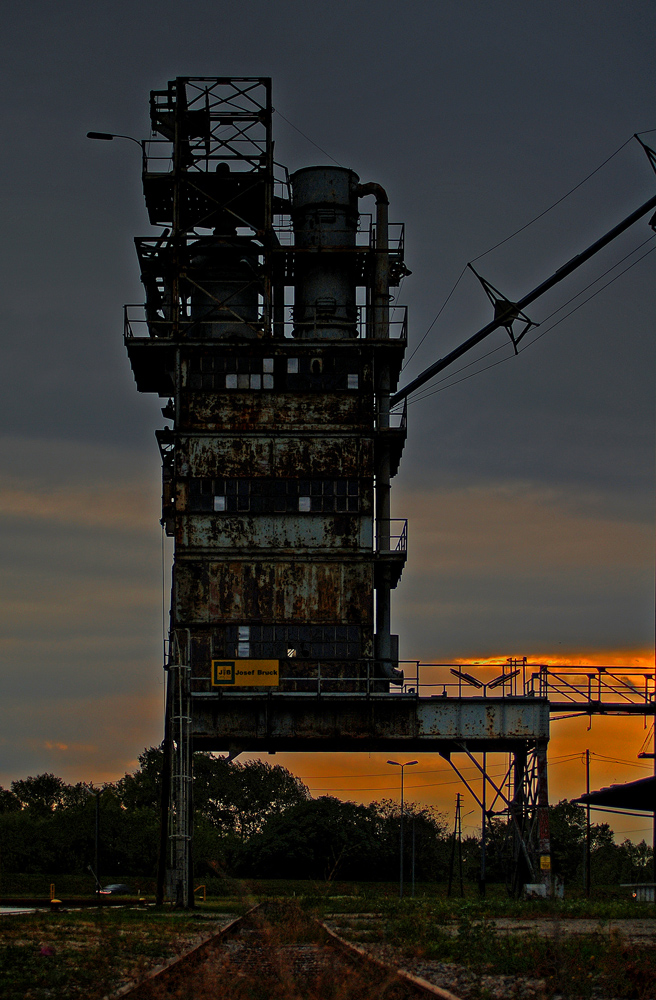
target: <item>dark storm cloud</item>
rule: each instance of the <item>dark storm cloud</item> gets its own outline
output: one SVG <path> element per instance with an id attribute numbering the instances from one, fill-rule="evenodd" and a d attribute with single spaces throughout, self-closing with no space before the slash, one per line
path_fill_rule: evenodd
<path id="1" fill-rule="evenodd" d="M 142 706 L 151 677 L 158 692 L 161 650 L 157 454 L 151 431 L 161 423 L 158 400 L 137 395 L 123 350 L 121 305 L 142 299 L 133 236 L 151 234 L 141 196 L 139 150 L 130 142 L 94 143 L 84 137 L 90 128 L 148 136 L 148 93 L 177 75 L 272 75 L 276 157 L 291 169 L 326 160 L 285 118 L 344 164 L 389 189 L 392 219 L 406 222 L 407 278 L 398 299 L 410 305 L 410 350 L 428 327 L 465 265 L 554 203 L 638 130 L 655 128 L 652 4 L 590 2 L 551 4 L 345 0 L 216 2 L 27 0 L 2 16 L 3 184 L 0 191 L 3 352 L 0 399 L 4 526 L 7 538 L 2 565 L 7 606 L 3 670 L 5 742 L 0 747 L 0 769 L 49 768 L 58 743 L 79 747 L 102 715 L 103 699 L 114 691 L 130 721 L 110 754 L 119 773 L 158 732 L 155 711 Z M 562 642 L 627 648 L 650 641 L 645 621 L 653 606 L 649 581 L 653 483 L 653 255 L 517 358 L 409 407 L 409 440 L 396 489 L 398 515 L 412 514 L 410 560 L 396 598 L 396 624 L 407 656 L 488 652 L 494 647 Z M 625 148 L 583 188 L 526 232 L 475 263 L 509 297 L 521 295 L 654 193 L 654 176 L 638 146 Z M 472 275 L 464 277 L 444 313 L 402 378 L 411 377 L 489 320 L 489 305 Z M 650 235 L 643 222 L 529 313 L 546 328 L 548 314 Z M 58 701 L 64 736 L 51 719 L 47 736 L 27 746 L 25 729 L 43 727 L 47 703 L 30 697 L 39 689 Z M 449 559 L 432 530 L 446 523 Z M 552 526 L 543 547 L 535 530 L 548 517 Z M 108 761 L 111 724 L 104 719 L 103 753 Z M 501 331 L 480 352 L 508 342 Z M 514 516 L 500 517 L 500 490 Z M 85 714 L 79 693 L 97 697 Z M 25 758 L 10 748 L 19 733 Z"/>

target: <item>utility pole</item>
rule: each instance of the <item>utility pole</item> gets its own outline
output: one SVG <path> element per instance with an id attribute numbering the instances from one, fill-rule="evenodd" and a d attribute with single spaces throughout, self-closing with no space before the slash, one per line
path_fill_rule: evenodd
<path id="1" fill-rule="evenodd" d="M 399 889 L 399 898 L 403 899 L 404 863 L 404 770 L 406 766 L 412 766 L 418 764 L 417 760 L 402 763 L 389 759 L 386 763 L 401 767 L 401 778 L 400 819 L 400 866 Z M 413 896 L 414 894 L 414 854 L 413 856 Z M 414 836 L 414 826 L 413 828 L 413 838 Z"/>
<path id="2" fill-rule="evenodd" d="M 102 788 L 95 793 L 95 850 L 94 855 L 96 886 L 96 892 L 97 906 L 101 905 L 99 873 L 99 844 L 100 822 L 100 797 Z"/>
<path id="3" fill-rule="evenodd" d="M 461 817 L 461 794 L 457 792 L 456 799 L 456 806 L 451 856 L 449 870 L 448 890 L 447 895 L 451 896 L 456 850 L 456 841 L 458 845 L 459 878 L 460 890 L 460 896 L 464 897 L 463 869 L 462 864 L 462 840 Z"/>
<path id="4" fill-rule="evenodd" d="M 481 800 L 482 808 L 481 837 L 481 848 L 480 871 L 479 892 L 480 896 L 484 897 L 486 893 L 486 788 L 487 784 L 486 775 L 486 763 L 487 755 L 485 751 L 483 754 L 483 769 L 482 796 Z"/>
<path id="5" fill-rule="evenodd" d="M 411 893 L 413 900 L 415 896 L 415 816 L 413 811 L 412 818 L 412 893 Z"/>
<path id="6" fill-rule="evenodd" d="M 591 889 L 591 809 L 589 801 L 590 789 L 590 750 L 586 748 L 586 794 L 588 798 L 586 805 L 586 855 L 585 870 L 586 874 L 585 881 L 585 885 L 586 897 L 589 898 Z"/>

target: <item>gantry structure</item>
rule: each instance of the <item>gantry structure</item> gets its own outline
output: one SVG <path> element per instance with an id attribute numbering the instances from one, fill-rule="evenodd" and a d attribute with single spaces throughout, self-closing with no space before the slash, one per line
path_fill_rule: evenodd
<path id="1" fill-rule="evenodd" d="M 516 689 L 517 666 L 509 663 L 493 693 L 468 698 L 461 685 L 435 692 L 404 674 L 391 624 L 391 598 L 407 558 L 407 523 L 391 517 L 390 491 L 407 434 L 405 405 L 391 413 L 406 345 L 406 314 L 391 298 L 405 273 L 403 226 L 389 223 L 385 188 L 340 166 L 309 166 L 290 174 L 273 159 L 271 82 L 268 78 L 180 77 L 150 96 L 151 139 L 143 141 L 143 191 L 150 222 L 159 233 L 135 239 L 146 302 L 125 308 L 125 343 L 138 390 L 161 396 L 167 425 L 156 432 L 162 459 L 162 525 L 174 544 L 166 700 L 163 851 L 169 896 L 182 906 L 192 905 L 193 750 L 271 752 L 287 750 L 437 752 L 452 762 L 456 754 L 510 753 L 510 783 L 492 786 L 514 832 L 517 881 L 550 884 L 547 767 L 550 701 L 544 687 Z"/>

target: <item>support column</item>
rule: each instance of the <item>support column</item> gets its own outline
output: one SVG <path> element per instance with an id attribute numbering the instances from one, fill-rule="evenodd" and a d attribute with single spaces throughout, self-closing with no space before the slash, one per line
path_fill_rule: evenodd
<path id="1" fill-rule="evenodd" d="M 193 908 L 193 890 L 191 866 L 192 819 L 192 768 L 191 737 L 189 641 L 186 635 L 184 643 L 179 643 L 176 636 L 173 645 L 175 663 L 169 664 L 169 674 L 173 688 L 171 730 L 175 748 L 172 787 L 174 814 L 172 839 L 173 851 L 172 893 L 176 906 L 180 908 Z"/>
<path id="2" fill-rule="evenodd" d="M 547 741 L 539 741 L 536 747 L 537 777 L 538 860 L 540 881 L 545 884 L 548 897 L 553 894 L 553 884 L 551 870 L 548 782 L 547 769 Z"/>

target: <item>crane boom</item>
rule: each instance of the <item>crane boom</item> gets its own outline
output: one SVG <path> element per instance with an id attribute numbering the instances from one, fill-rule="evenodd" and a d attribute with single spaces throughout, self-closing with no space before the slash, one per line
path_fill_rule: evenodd
<path id="1" fill-rule="evenodd" d="M 584 251 L 572 258 L 543 282 L 512 305 L 519 312 L 561 281 L 588 260 L 652 209 L 656 207 L 656 196 L 654 196 L 610 230 Z M 405 399 L 437 374 L 442 371 L 497 329 L 508 324 L 508 312 L 498 316 L 444 357 L 433 363 L 407 385 L 391 396 L 390 404 L 393 406 Z"/>

